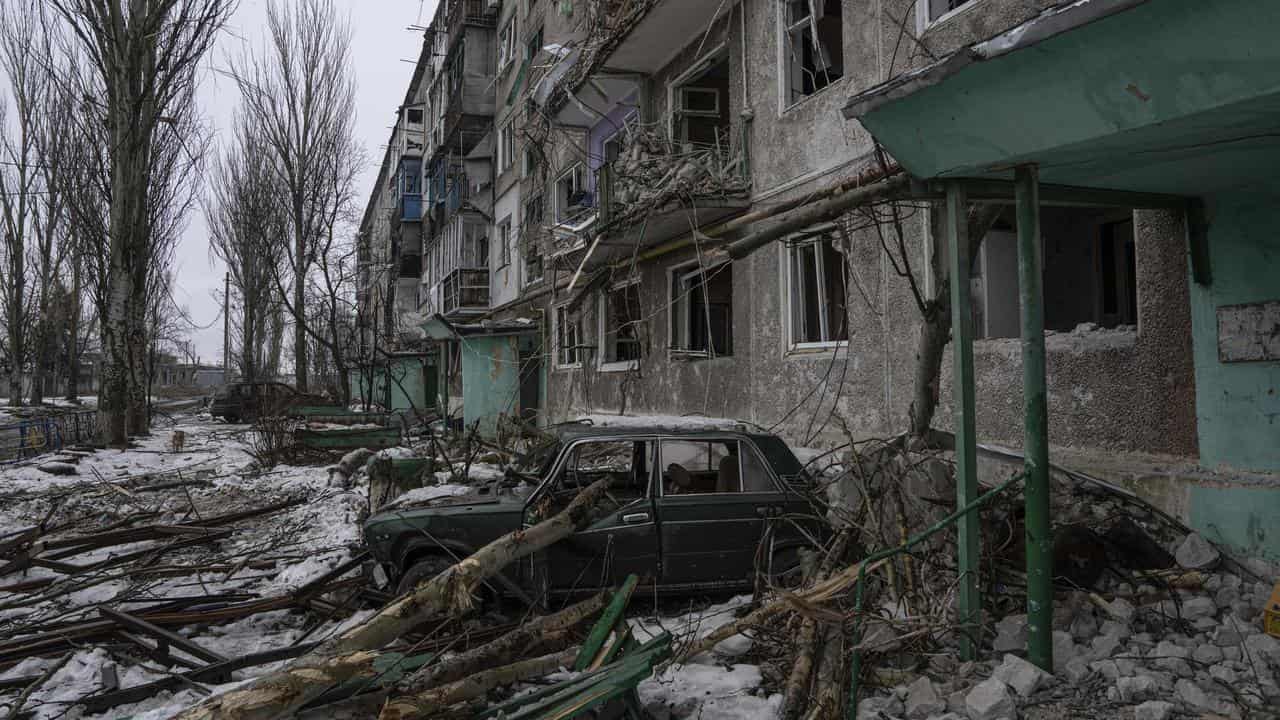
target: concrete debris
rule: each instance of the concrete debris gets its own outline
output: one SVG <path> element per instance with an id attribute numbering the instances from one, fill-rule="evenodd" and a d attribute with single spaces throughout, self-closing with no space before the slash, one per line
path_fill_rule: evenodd
<path id="1" fill-rule="evenodd" d="M 1027 623 L 1027 616 L 1023 614 L 1006 616 L 996 624 L 997 635 L 993 643 L 993 649 L 997 652 L 1019 652 L 1025 650 L 1028 636 Z"/>
<path id="2" fill-rule="evenodd" d="M 1191 570 L 1204 570 L 1213 568 L 1220 561 L 1220 552 L 1198 533 L 1191 533 L 1178 547 L 1175 553 L 1175 559 L 1180 567 Z"/>
<path id="3" fill-rule="evenodd" d="M 999 680 L 1011 688 L 1021 697 L 1025 698 L 1031 696 L 1049 676 L 1043 670 L 1031 663 L 1021 658 L 1011 654 L 1005 654 L 1001 665 L 993 672 L 992 677 Z"/>
<path id="4" fill-rule="evenodd" d="M 1078 657 L 1072 659 L 1066 663 L 1056 663 L 1059 674 L 1070 683 L 1073 685 L 1079 684 L 1092 675 L 1089 665 L 1083 658 Z"/>
<path id="5" fill-rule="evenodd" d="M 1153 677 L 1145 675 L 1140 675 L 1133 677 L 1122 677 L 1117 679 L 1116 686 L 1120 700 L 1129 703 L 1147 699 L 1155 696 L 1159 685 Z"/>
<path id="6" fill-rule="evenodd" d="M 1154 700 L 1141 703 L 1134 708 L 1134 720 L 1167 720 L 1175 710 L 1175 706 L 1171 703 L 1163 701 Z"/>
<path id="7" fill-rule="evenodd" d="M 1182 611 L 1182 615 L 1184 619 L 1192 621 L 1203 618 L 1211 618 L 1218 612 L 1218 608 L 1213 599 L 1206 597 L 1195 597 L 1188 600 L 1183 604 Z"/>
<path id="8" fill-rule="evenodd" d="M 947 707 L 946 702 L 942 700 L 930 679 L 922 676 L 910 685 L 907 689 L 905 704 L 906 717 L 910 720 L 924 720 L 945 711 Z"/>
<path id="9" fill-rule="evenodd" d="M 1012 720 L 1016 714 L 1016 707 L 1013 699 L 1004 683 L 993 677 L 978 684 L 966 695 L 965 702 L 966 709 L 970 720 Z"/>

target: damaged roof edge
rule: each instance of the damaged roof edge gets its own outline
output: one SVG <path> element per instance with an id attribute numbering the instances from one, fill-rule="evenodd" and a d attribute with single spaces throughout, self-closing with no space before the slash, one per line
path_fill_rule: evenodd
<path id="1" fill-rule="evenodd" d="M 919 91 L 938 84 L 974 63 L 991 60 L 1035 45 L 1056 36 L 1147 3 L 1150 0 L 1077 0 L 1045 10 L 1035 17 L 990 39 L 966 46 L 924 67 L 905 73 L 851 97 L 841 111 L 846 120 L 862 118 L 886 104 L 912 95 Z"/>

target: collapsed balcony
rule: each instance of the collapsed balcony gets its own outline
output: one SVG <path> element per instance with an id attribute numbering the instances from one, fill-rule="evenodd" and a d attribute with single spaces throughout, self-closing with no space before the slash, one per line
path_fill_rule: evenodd
<path id="1" fill-rule="evenodd" d="M 605 142 L 605 159 L 588 179 L 572 168 L 556 181 L 556 223 L 551 227 L 554 256 L 565 256 L 593 246 L 591 265 L 611 261 L 640 247 L 652 246 L 712 225 L 748 209 L 751 183 L 746 157 L 741 142 L 732 142 L 738 127 L 709 125 L 694 136 L 703 141 L 673 142 L 658 131 L 635 126 L 628 129 L 629 137 Z"/>

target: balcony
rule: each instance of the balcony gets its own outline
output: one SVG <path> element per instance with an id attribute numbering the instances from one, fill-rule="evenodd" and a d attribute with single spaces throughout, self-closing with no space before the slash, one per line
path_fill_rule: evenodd
<path id="1" fill-rule="evenodd" d="M 632 140 L 642 148 L 637 152 L 622 150 L 614 161 L 602 164 L 595 172 L 593 209 L 573 226 L 571 219 L 552 227 L 557 257 L 586 249 L 586 229 L 594 227 L 602 236 L 588 263 L 589 268 L 629 255 L 639 246 L 648 248 L 688 234 L 692 226 L 703 230 L 744 211 L 750 206 L 750 177 L 742 144 L 731 139 L 740 129 L 736 124 L 710 130 L 714 143 L 687 142 L 676 145 L 651 131 L 637 131 Z M 689 207 L 696 207 L 696 222 Z"/>
<path id="2" fill-rule="evenodd" d="M 454 315 L 487 311 L 489 304 L 490 292 L 489 275 L 487 270 L 459 269 L 447 276 L 442 283 L 441 288 L 443 314 L 447 317 Z"/>
<path id="3" fill-rule="evenodd" d="M 405 193 L 401 195 L 400 202 L 400 210 L 398 215 L 400 222 L 410 222 L 414 223 L 421 222 L 423 215 L 422 195 L 420 193 L 414 194 Z"/>

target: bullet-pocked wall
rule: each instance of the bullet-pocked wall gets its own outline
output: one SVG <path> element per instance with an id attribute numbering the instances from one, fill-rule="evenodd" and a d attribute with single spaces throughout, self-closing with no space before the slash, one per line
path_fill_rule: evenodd
<path id="1" fill-rule="evenodd" d="M 908 263 L 919 292 L 928 297 L 943 281 L 928 270 L 935 249 L 932 213 L 924 206 L 901 207 L 904 255 L 889 256 L 882 247 L 882 233 L 896 251 L 892 230 L 857 211 L 844 217 L 816 248 L 811 242 L 775 243 L 722 271 L 732 277 L 731 352 L 711 359 L 683 351 L 681 281 L 700 266 L 691 246 L 621 269 L 582 299 L 579 350 L 571 364 L 549 371 L 549 417 L 555 421 L 586 412 L 727 415 L 776 429 L 794 444 L 829 444 L 843 440 L 842 420 L 856 437 L 888 436 L 904 430 L 914 389 L 920 313 L 910 284 L 901 275 Z M 1108 277 L 1053 277 L 1060 293 L 1088 284 L 1087 298 L 1061 298 L 1062 323 L 1081 318 L 1080 329 L 1048 336 L 1051 442 L 1058 446 L 1192 456 L 1197 453 L 1185 242 L 1181 217 L 1122 211 L 1093 216 L 1066 216 L 1045 234 L 1058 260 L 1046 273 L 1093 272 L 1104 254 L 1113 260 Z M 1053 3 L 977 0 L 916 32 L 915 1 L 833 3 L 826 15 L 840 14 L 841 51 L 828 59 L 840 76 L 821 87 L 796 81 L 787 46 L 792 28 L 776 1 L 746 0 L 646 81 L 649 118 L 667 117 L 667 86 L 713 48 L 724 46 L 731 70 L 730 116 L 749 127 L 753 212 L 808 195 L 869 166 L 873 146 L 859 123 L 842 119 L 840 108 L 850 95 L 952 49 L 1012 27 Z M 997 334 L 976 344 L 979 438 L 1019 447 L 1022 438 L 1021 361 L 1017 340 Z M 609 362 L 608 295 L 634 275 L 643 327 L 642 356 L 633 364 Z M 994 254 L 986 260 L 988 315 L 1008 317 L 1009 267 Z M 951 428 L 950 353 L 943 364 L 943 396 L 934 425 Z M 548 305 L 552 340 L 558 340 L 556 303 L 570 299 L 563 295 Z M 816 286 L 821 274 L 827 297 L 815 303 L 805 284 Z M 843 280 L 817 269 L 843 263 Z M 1127 315 L 1119 309 L 1131 291 L 1133 300 Z M 767 227 L 763 220 L 738 234 Z M 843 298 L 830 288 L 843 284 Z"/>

